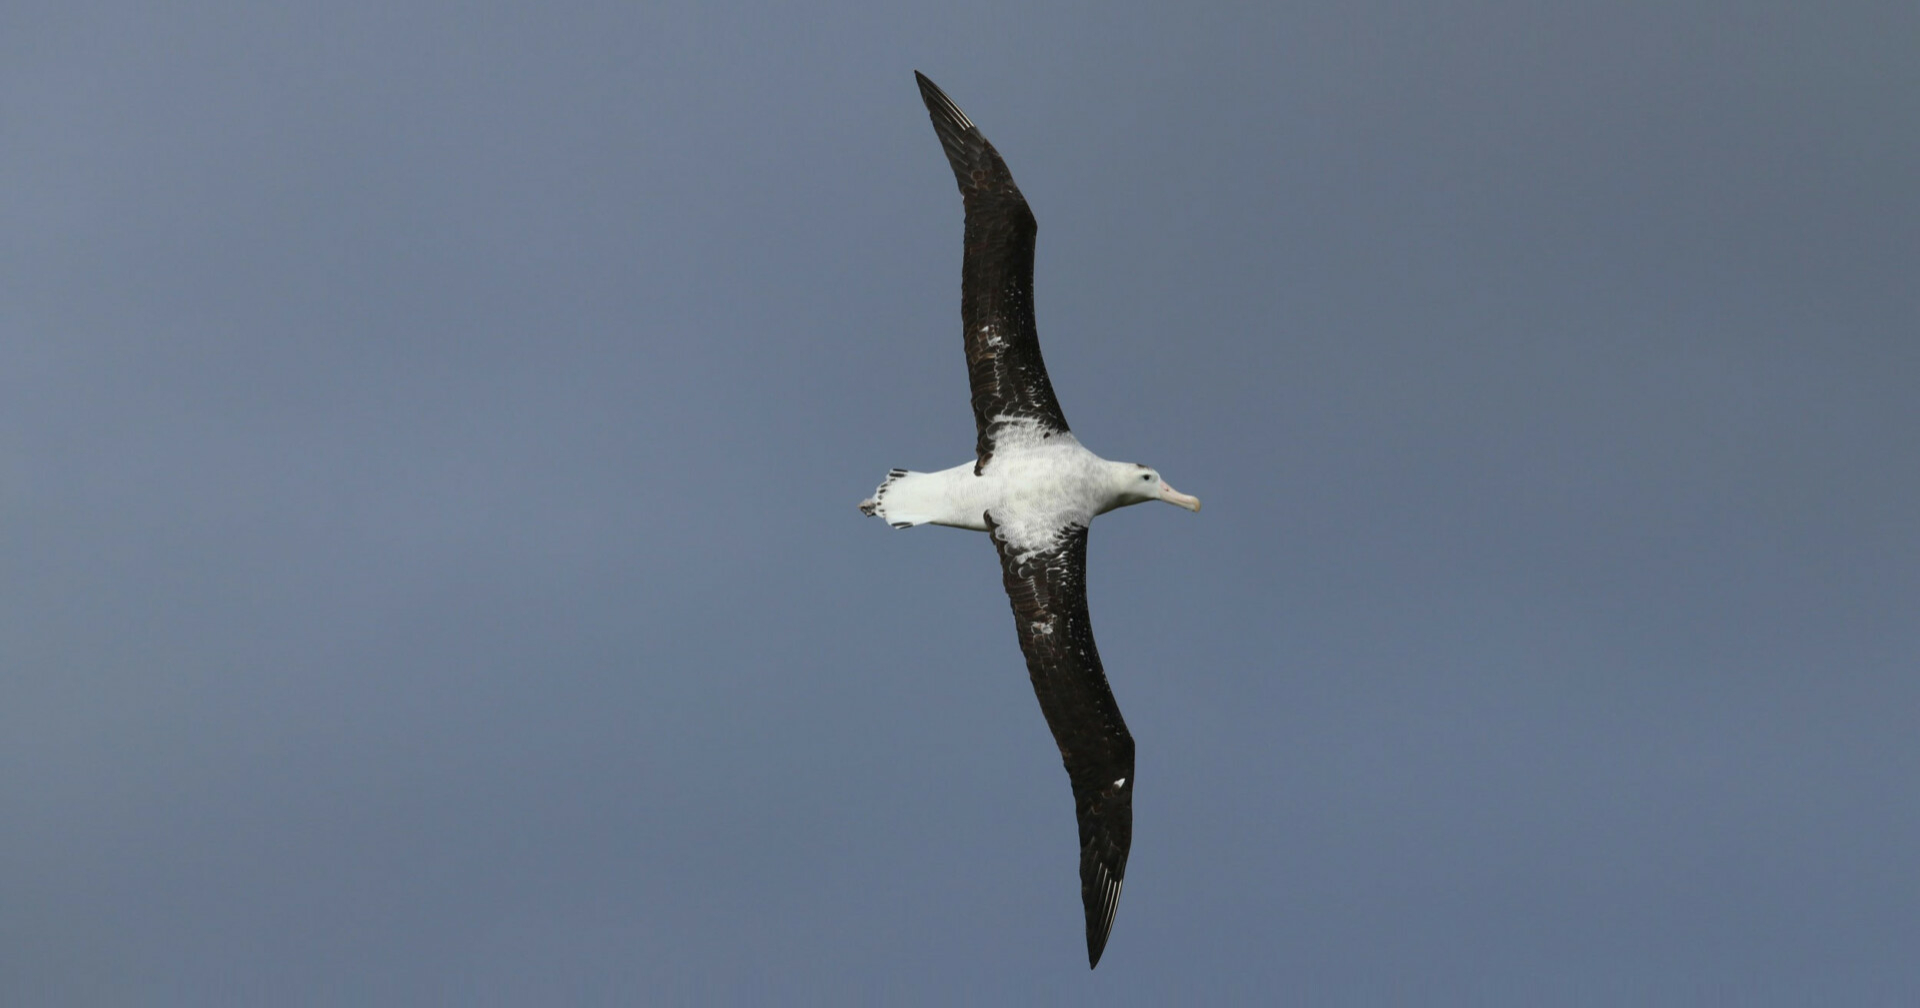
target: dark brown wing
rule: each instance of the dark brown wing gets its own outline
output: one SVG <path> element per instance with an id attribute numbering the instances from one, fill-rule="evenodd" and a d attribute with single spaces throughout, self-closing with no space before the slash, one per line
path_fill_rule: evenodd
<path id="1" fill-rule="evenodd" d="M 1036 221 L 1001 157 L 961 110 L 931 81 L 916 71 L 918 85 L 963 196 L 965 219 L 962 316 L 977 437 L 977 473 L 983 470 L 994 449 L 998 434 L 1010 422 L 1033 421 L 1044 436 L 1069 431 L 1049 380 L 1038 343 L 1032 296 Z"/>
<path id="2" fill-rule="evenodd" d="M 1090 966 L 1097 966 L 1111 929 L 1130 848 L 1135 748 L 1103 671 L 1090 627 L 1085 591 L 1087 527 L 1069 525 L 1056 548 L 1019 558 L 997 530 L 993 532 L 1023 651 L 1038 700 L 1060 750 L 1075 800 L 1081 848 L 1080 870 Z"/>

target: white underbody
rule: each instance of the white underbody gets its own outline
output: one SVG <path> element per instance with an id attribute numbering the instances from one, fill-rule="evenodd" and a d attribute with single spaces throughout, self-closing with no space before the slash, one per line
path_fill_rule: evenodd
<path id="1" fill-rule="evenodd" d="M 973 460 L 935 473 L 910 472 L 890 478 L 869 504 L 873 512 L 896 527 L 928 523 L 987 532 L 989 515 L 1001 538 L 1021 553 L 1049 549 L 1069 525 L 1087 525 L 1093 517 L 1123 503 L 1111 493 L 1110 464 L 1082 446 L 1071 434 L 1021 431 L 997 438 L 995 449 L 985 469 L 977 476 Z"/>

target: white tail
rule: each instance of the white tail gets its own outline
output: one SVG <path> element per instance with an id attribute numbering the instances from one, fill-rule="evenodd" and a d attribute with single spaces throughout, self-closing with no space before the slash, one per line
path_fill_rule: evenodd
<path id="1" fill-rule="evenodd" d="M 970 461 L 943 471 L 930 473 L 893 469 L 873 497 L 860 503 L 863 513 L 880 517 L 896 528 L 933 524 L 983 531 L 987 529 L 984 512 L 991 504 L 989 481 L 973 475 L 974 462 Z"/>
<path id="2" fill-rule="evenodd" d="M 876 490 L 874 496 L 860 503 L 859 508 L 865 514 L 879 517 L 896 529 L 927 523 L 937 517 L 941 487 L 939 481 L 930 478 L 933 474 L 914 472 L 896 468 L 891 470 L 887 478 Z"/>

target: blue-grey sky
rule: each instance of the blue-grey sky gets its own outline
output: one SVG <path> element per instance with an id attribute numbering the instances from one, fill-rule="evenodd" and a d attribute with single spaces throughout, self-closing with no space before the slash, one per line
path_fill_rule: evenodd
<path id="1" fill-rule="evenodd" d="M 26 3 L 0 11 L 0 992 L 6 1005 L 806 1004 L 1911 1005 L 1920 993 L 1920 10 L 1909 3 L 1088 5 L 395 4 Z M 1040 219 L 1037 302 L 1048 365 L 1075 432 L 1104 456 L 1154 464 L 1206 511 L 1141 506 L 1102 518 L 1091 535 L 1091 609 L 1114 688 L 1138 741 L 1136 835 L 1125 898 L 1101 969 L 1086 971 L 1069 787 L 1026 680 L 992 549 L 977 533 L 889 530 L 853 510 L 888 468 L 957 465 L 973 445 L 958 323 L 961 206 L 910 72 L 942 84 L 1004 153 Z"/>

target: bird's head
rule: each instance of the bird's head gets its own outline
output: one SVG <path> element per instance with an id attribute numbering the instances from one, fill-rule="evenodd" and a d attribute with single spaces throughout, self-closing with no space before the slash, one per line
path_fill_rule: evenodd
<path id="1" fill-rule="evenodd" d="M 1196 497 L 1180 493 L 1163 480 L 1156 470 L 1141 464 L 1131 463 L 1112 463 L 1111 475 L 1115 502 L 1106 510 L 1129 505 L 1159 500 L 1197 512 L 1201 509 L 1201 501 Z"/>

